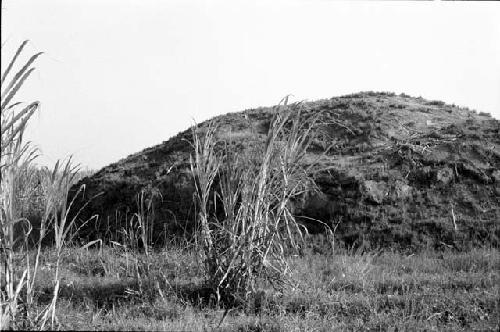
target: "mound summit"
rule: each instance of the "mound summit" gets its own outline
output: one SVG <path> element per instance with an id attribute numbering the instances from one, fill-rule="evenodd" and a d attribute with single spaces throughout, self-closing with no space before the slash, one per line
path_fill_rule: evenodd
<path id="1" fill-rule="evenodd" d="M 442 246 L 461 248 L 486 245 L 500 246 L 500 122 L 489 115 L 437 101 L 431 101 L 402 94 L 365 92 L 340 97 L 305 103 L 305 114 L 319 114 L 321 121 L 314 133 L 314 141 L 308 153 L 313 157 L 330 148 L 322 162 L 325 169 L 312 175 L 321 192 L 305 196 L 295 207 L 295 213 L 312 233 L 321 232 L 325 226 L 309 218 L 317 219 L 335 228 L 337 241 L 347 246 L 417 248 Z M 138 209 L 137 194 L 146 188 L 162 193 L 153 202 L 152 222 L 154 226 L 152 231 L 154 243 L 162 244 L 173 236 L 188 236 L 195 225 L 196 208 L 193 199 L 193 184 L 189 168 L 191 130 L 189 129 L 160 144 L 144 150 L 103 168 L 92 176 L 82 179 L 72 191 L 82 184 L 87 185 L 84 194 L 77 202 L 75 210 L 91 199 L 80 215 L 80 222 L 95 214 L 99 215 L 99 219 L 86 224 L 79 233 L 82 238 L 118 239 L 130 226 L 130 219 Z M 243 149 L 263 143 L 274 111 L 272 107 L 261 107 L 240 112 L 218 116 L 211 120 L 218 126 L 217 137 Z M 206 122 L 198 125 L 202 128 L 208 126 Z"/>

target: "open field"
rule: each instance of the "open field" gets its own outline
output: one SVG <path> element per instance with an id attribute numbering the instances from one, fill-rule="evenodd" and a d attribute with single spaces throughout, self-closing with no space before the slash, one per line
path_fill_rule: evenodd
<path id="1" fill-rule="evenodd" d="M 500 254 L 495 250 L 477 249 L 464 253 L 442 252 L 425 252 L 413 255 L 404 255 L 392 252 L 372 253 L 313 254 L 311 250 L 301 257 L 289 257 L 293 287 L 286 288 L 283 292 L 274 291 L 262 283 L 260 295 L 247 305 L 236 304 L 227 311 L 214 305 L 204 285 L 204 274 L 200 257 L 194 249 L 167 249 L 153 252 L 148 256 L 110 247 L 89 250 L 71 247 L 64 252 L 61 267 L 61 287 L 56 312 L 60 329 L 79 330 L 164 330 L 203 331 L 207 330 L 280 331 L 377 330 L 435 330 L 444 331 L 497 330 L 499 315 Z M 54 272 L 56 254 L 48 248 L 42 255 L 41 268 L 36 285 L 36 303 L 41 308 L 50 302 L 53 289 L 50 277 Z"/>

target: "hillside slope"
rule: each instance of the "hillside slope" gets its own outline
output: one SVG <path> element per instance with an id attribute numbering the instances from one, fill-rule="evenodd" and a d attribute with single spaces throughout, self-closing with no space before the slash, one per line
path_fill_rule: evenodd
<path id="1" fill-rule="evenodd" d="M 500 231 L 500 122 L 487 115 L 439 102 L 388 93 L 367 92 L 307 103 L 304 115 L 319 114 L 321 123 L 315 132 L 314 143 L 310 150 L 311 160 L 332 146 L 322 162 L 325 170 L 313 176 L 322 192 L 309 195 L 298 202 L 295 211 L 312 232 L 320 232 L 324 226 L 308 218 L 318 219 L 330 225 L 338 225 L 335 236 L 346 245 L 361 245 L 369 247 L 419 247 L 499 245 Z M 127 221 L 137 209 L 137 193 L 146 187 L 159 189 L 162 197 L 155 201 L 153 239 L 160 245 L 173 234 L 190 234 L 196 214 L 189 165 L 191 131 L 188 129 L 165 142 L 132 155 L 102 169 L 91 177 L 83 179 L 79 184 L 86 184 L 84 201 L 101 192 L 98 198 L 93 198 L 81 215 L 82 220 L 93 214 L 99 214 L 99 220 L 88 224 L 80 233 L 83 238 L 117 238 L 118 231 L 129 229 Z M 213 119 L 218 126 L 218 138 L 235 144 L 243 150 L 264 142 L 273 112 L 273 108 L 259 108 L 220 116 Z"/>

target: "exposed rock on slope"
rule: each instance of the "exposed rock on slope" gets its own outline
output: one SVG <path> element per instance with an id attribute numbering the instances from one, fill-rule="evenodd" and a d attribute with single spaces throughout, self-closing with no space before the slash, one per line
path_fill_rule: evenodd
<path id="1" fill-rule="evenodd" d="M 347 245 L 357 244 L 373 247 L 403 246 L 459 246 L 490 244 L 498 247 L 500 235 L 500 122 L 487 115 L 440 102 L 387 93 L 375 93 L 369 92 L 307 103 L 305 116 L 319 113 L 321 118 L 310 153 L 311 158 L 332 146 L 323 162 L 325 170 L 315 175 L 315 181 L 323 192 L 305 197 L 297 206 L 295 214 L 317 219 L 331 225 L 340 222 L 336 232 L 337 237 Z M 87 184 L 85 200 L 102 191 L 101 197 L 92 200 L 81 217 L 97 213 L 100 217 L 99 221 L 84 228 L 81 234 L 85 237 L 113 237 L 119 231 L 128 227 L 126 222 L 137 209 L 136 194 L 145 187 L 158 188 L 163 198 L 157 199 L 154 209 L 154 240 L 161 244 L 170 234 L 188 233 L 194 224 L 195 210 L 189 164 L 191 132 L 187 130 L 161 144 L 147 149 L 108 166 L 81 182 Z M 231 141 L 242 149 L 263 143 L 272 116 L 273 108 L 259 108 L 216 117 L 219 139 Z M 320 232 L 323 226 L 303 218 L 310 230 Z"/>

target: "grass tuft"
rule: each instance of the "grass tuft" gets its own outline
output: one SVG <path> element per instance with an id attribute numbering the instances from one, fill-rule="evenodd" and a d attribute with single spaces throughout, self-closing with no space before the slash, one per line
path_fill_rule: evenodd
<path id="1" fill-rule="evenodd" d="M 206 130 L 204 136 L 200 137 L 199 129 L 193 126 L 193 155 L 191 159 L 191 169 L 196 189 L 196 195 L 208 283 L 217 298 L 217 303 L 235 304 L 247 302 L 259 292 L 257 281 L 258 276 L 265 276 L 266 281 L 278 287 L 284 286 L 288 272 L 288 264 L 285 258 L 286 252 L 291 249 L 297 251 L 303 241 L 303 230 L 292 214 L 289 208 L 292 199 L 305 192 L 311 183 L 308 174 L 308 169 L 303 168 L 302 163 L 307 149 L 311 141 L 309 133 L 314 125 L 314 119 L 304 120 L 300 118 L 301 104 L 287 105 L 287 97 L 282 104 L 275 108 L 275 114 L 269 128 L 267 139 L 262 151 L 252 156 L 243 156 L 233 151 L 227 143 L 218 141 L 216 137 L 216 126 L 212 123 Z M 222 213 L 218 213 L 216 203 L 220 201 Z"/>

